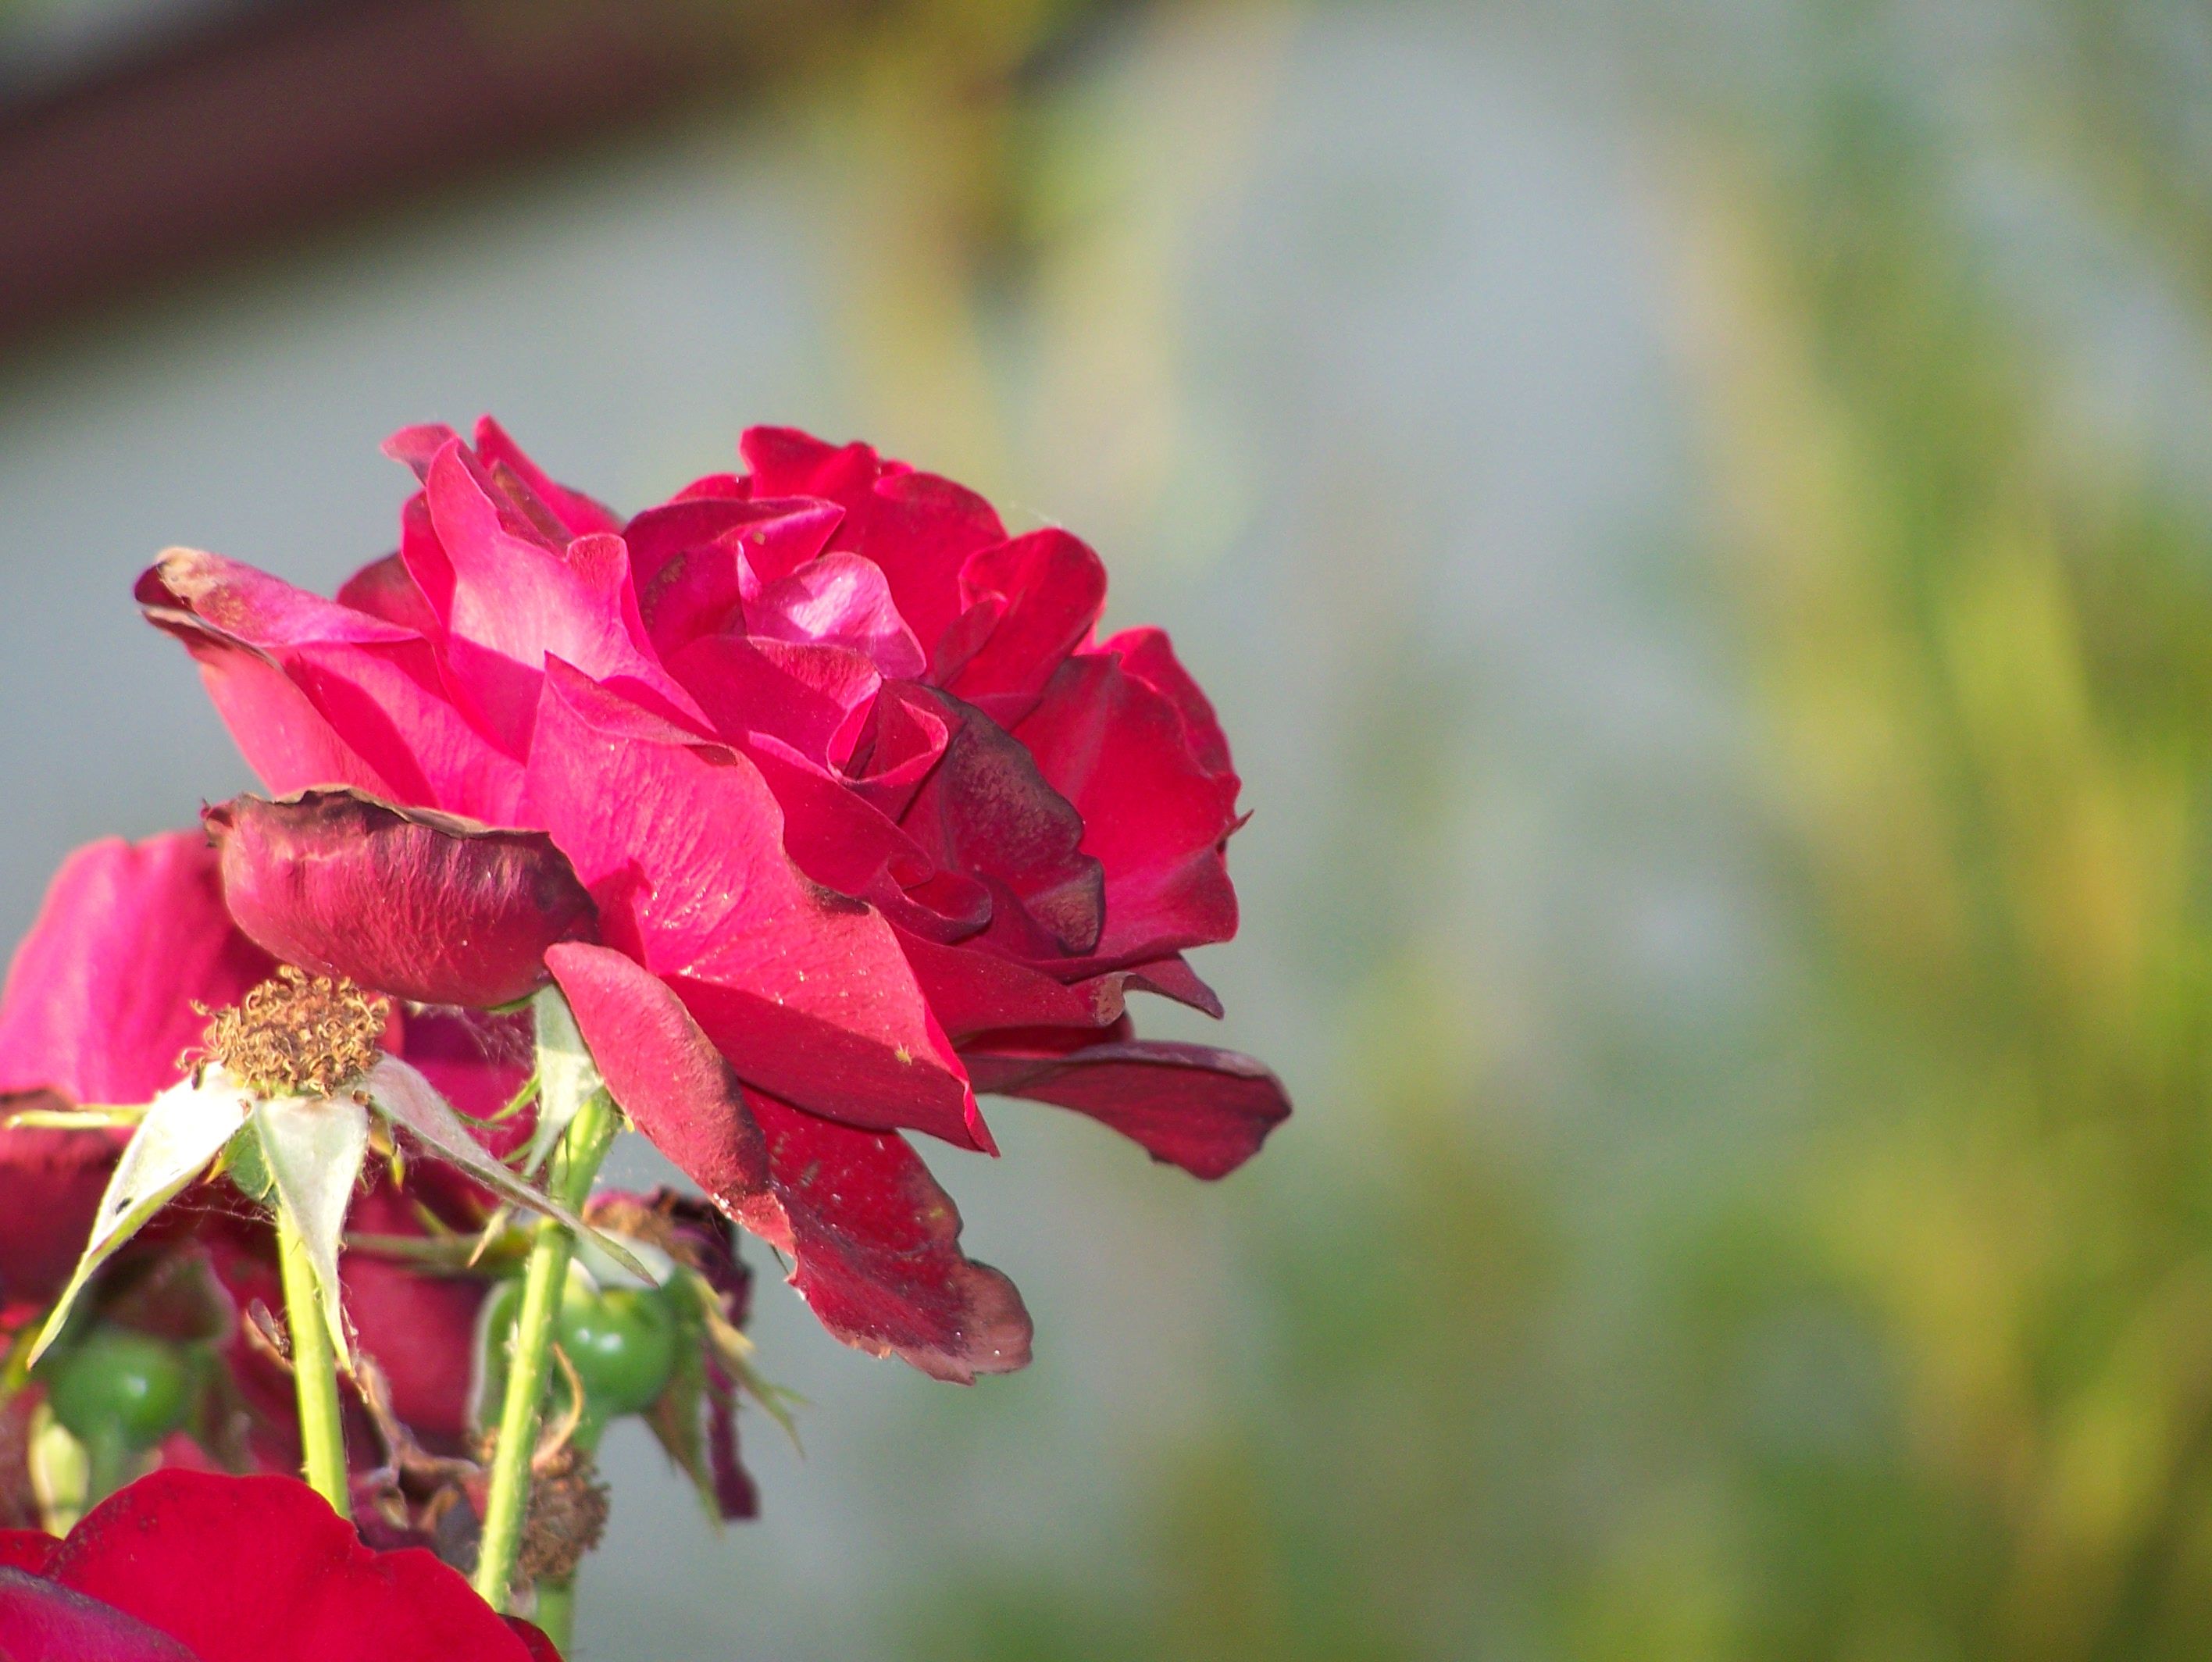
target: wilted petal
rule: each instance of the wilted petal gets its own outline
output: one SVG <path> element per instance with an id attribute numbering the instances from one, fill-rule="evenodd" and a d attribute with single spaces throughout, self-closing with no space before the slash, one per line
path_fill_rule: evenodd
<path id="1" fill-rule="evenodd" d="M 994 1052 L 988 1036 L 962 1049 L 978 1090 L 1044 1101 L 1087 1114 L 1136 1141 L 1158 1159 L 1206 1179 L 1221 1178 L 1256 1153 L 1269 1132 L 1290 1114 L 1290 1103 L 1278 1078 L 1260 1062 L 1239 1053 L 1194 1045 L 1130 1040 L 1095 1045 L 1056 1054 Z"/>
<path id="2" fill-rule="evenodd" d="M 1005 1275 L 961 1253 L 959 1212 L 910 1147 L 896 1133 L 871 1134 L 826 1121 L 754 1093 L 748 1097 L 766 1139 L 774 1180 L 773 1191 L 738 1209 L 739 1222 L 793 1259 L 791 1281 L 830 1331 L 845 1343 L 877 1356 L 894 1354 L 936 1378 L 967 1384 L 981 1374 L 1018 1370 L 1030 1361 L 1031 1324 L 1018 1293 Z"/>
<path id="3" fill-rule="evenodd" d="M 890 927 L 873 908 L 810 883 L 785 852 L 783 812 L 752 762 L 731 750 L 686 743 L 653 725 L 650 715 L 559 665 L 550 671 L 531 761 L 533 806 L 601 905 L 606 938 L 671 983 L 744 1079 L 818 1112 L 870 1127 L 912 1126 L 973 1148 L 988 1143 L 951 1046 L 930 1015 Z"/>
<path id="4" fill-rule="evenodd" d="M 594 937 L 597 916 L 591 898 L 550 837 L 541 832 L 489 828 L 430 810 L 400 809 L 349 791 L 313 791 L 276 802 L 244 796 L 206 810 L 205 821 L 220 849 L 228 909 L 241 928 L 277 957 L 319 973 L 348 976 L 364 986 L 421 1003 L 487 1007 L 515 1002 L 545 983 L 543 953 L 555 941 Z"/>
<path id="5" fill-rule="evenodd" d="M 70 854 L 51 884 L 38 920 L 17 949 L 0 1004 L 0 1093 L 51 1089 L 80 1104 L 133 1105 L 147 1101 L 185 1072 L 184 1053 L 198 1040 L 208 1021 L 194 1004 L 215 1010 L 234 1003 L 274 969 L 266 955 L 235 929 L 224 906 L 216 855 L 200 834 L 176 831 L 134 844 L 107 838 Z"/>

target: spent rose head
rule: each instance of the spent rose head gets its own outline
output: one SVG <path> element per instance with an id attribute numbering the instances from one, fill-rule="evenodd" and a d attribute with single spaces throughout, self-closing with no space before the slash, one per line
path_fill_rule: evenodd
<path id="1" fill-rule="evenodd" d="M 784 428 L 744 434 L 745 472 L 709 476 L 629 519 L 550 478 L 489 419 L 467 441 L 443 427 L 404 429 L 386 448 L 417 475 L 396 552 L 366 567 L 329 600 L 216 554 L 172 550 L 139 583 L 146 615 L 189 648 L 224 719 L 268 791 L 209 810 L 228 912 L 252 940 L 284 962 L 420 1004 L 495 1010 L 557 987 L 585 1050 L 621 1110 L 731 1216 L 788 1256 L 793 1282 L 839 1338 L 956 1380 L 1024 1365 L 1030 1323 L 1011 1282 L 961 1253 L 958 1214 L 908 1141 L 912 1133 L 995 1153 L 977 1093 L 1031 1098 L 1088 1114 L 1194 1175 L 1218 1179 L 1252 1156 L 1289 1107 L 1273 1074 L 1235 1052 L 1136 1038 L 1126 1000 L 1140 991 L 1221 1014 L 1183 954 L 1234 934 L 1238 914 L 1224 856 L 1240 819 L 1237 777 L 1213 709 L 1158 629 L 1097 636 L 1107 576 L 1092 549 L 1057 527 L 1012 535 L 986 500 L 946 479 Z"/>

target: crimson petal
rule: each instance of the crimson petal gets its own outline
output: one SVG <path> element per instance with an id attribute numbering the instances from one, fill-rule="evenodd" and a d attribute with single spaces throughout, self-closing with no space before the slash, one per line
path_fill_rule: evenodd
<path id="1" fill-rule="evenodd" d="M 1048 1101 L 1091 1116 L 1139 1143 L 1158 1159 L 1208 1180 L 1224 1177 L 1256 1153 L 1270 1131 L 1288 1116 L 1291 1108 L 1279 1080 L 1261 1064 L 1240 1053 L 1189 1044 L 1129 1040 L 1095 1045 L 1057 1054 L 993 1051 L 988 1036 L 962 1050 L 977 1090 Z"/>
<path id="2" fill-rule="evenodd" d="M 137 1618 L 182 1641 L 203 1662 L 388 1662 L 396 1658 L 438 1658 L 440 1662 L 530 1662 L 534 1648 L 476 1595 L 460 1575 L 423 1549 L 375 1553 L 307 1485 L 284 1477 L 237 1477 L 167 1469 L 134 1483 L 94 1508 L 64 1539 L 47 1568 L 51 1580 Z"/>
<path id="3" fill-rule="evenodd" d="M 220 849 L 226 898 L 240 926 L 279 958 L 319 973 L 348 976 L 367 987 L 421 1003 L 488 1007 L 524 998 L 544 982 L 544 950 L 556 941 L 596 937 L 595 907 L 566 860 L 544 833 L 488 828 L 431 810 L 399 809 L 354 791 L 313 791 L 274 802 L 246 795 L 205 810 L 205 821 Z"/>
<path id="4" fill-rule="evenodd" d="M 200 1662 L 194 1653 L 173 1638 L 111 1606 L 17 1568 L 0 1568 L 0 1657 L 9 1662 Z"/>

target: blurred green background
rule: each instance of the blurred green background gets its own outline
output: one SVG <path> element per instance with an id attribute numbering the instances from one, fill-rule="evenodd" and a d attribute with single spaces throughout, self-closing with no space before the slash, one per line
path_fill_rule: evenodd
<path id="1" fill-rule="evenodd" d="M 941 0 L 818 22 L 769 84 L 520 173 L 374 213 L 15 347 L 0 366 L 0 923 L 20 931 L 54 859 L 85 836 L 178 823 L 244 779 L 181 659 L 135 621 L 127 580 L 163 543 L 194 542 L 323 584 L 388 546 L 404 478 L 374 454 L 388 428 L 493 408 L 552 470 L 632 507 L 714 466 L 749 420 L 857 434 L 1089 537 L 1115 572 L 1114 622 L 1160 622 L 1221 705 L 1256 816 L 1233 847 L 1246 930 L 1200 960 L 1231 1008 L 1220 1040 L 1274 1062 L 1300 1112 L 1252 1168 L 1203 1189 L 1066 1118 L 1001 1105 L 1002 1162 L 933 1162 L 1038 1318 L 1036 1366 L 964 1393 L 837 1350 L 772 1285 L 757 1322 L 769 1372 L 805 1393 L 805 1458 L 749 1422 L 767 1515 L 717 1538 L 643 1437 L 615 1439 L 616 1526 L 582 1583 L 584 1657 L 1410 1662 L 1416 1659 L 2136 1659 L 2212 1652 L 2212 11 L 2179 0 L 1579 0 L 1468 6 Z"/>

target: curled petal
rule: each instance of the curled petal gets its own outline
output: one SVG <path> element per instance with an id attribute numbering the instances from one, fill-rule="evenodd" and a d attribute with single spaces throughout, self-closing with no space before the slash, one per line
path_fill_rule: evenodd
<path id="1" fill-rule="evenodd" d="M 429 810 L 399 809 L 351 791 L 313 791 L 274 803 L 248 795 L 208 810 L 204 817 L 221 852 L 223 885 L 230 910 L 242 929 L 277 957 L 322 974 L 346 975 L 366 987 L 426 1004 L 489 1007 L 522 999 L 544 983 L 544 952 L 553 942 L 596 937 L 596 908 L 564 857 L 544 833 L 490 828 Z"/>
<path id="2" fill-rule="evenodd" d="M 908 933 L 902 935 L 907 958 L 934 1012 L 958 1047 L 992 1030 L 1012 1028 L 1105 1028 L 1122 1018 L 1127 992 L 1139 990 L 1175 1000 L 1218 1019 L 1224 1012 L 1218 998 L 1179 955 L 1148 961 L 1127 968 L 1088 974 L 1069 982 L 1055 978 L 1036 966 L 968 946 L 949 946 Z"/>
<path id="3" fill-rule="evenodd" d="M 1063 531 L 1049 527 L 981 551 L 970 558 L 961 574 L 961 589 L 971 607 L 988 598 L 997 602 L 989 631 L 945 683 L 963 699 L 990 712 L 994 719 L 1009 725 L 1024 716 L 1060 663 L 1088 642 L 1106 601 L 1107 580 L 1103 564 L 1088 546 Z M 939 663 L 940 675 L 952 666 Z"/>
<path id="4" fill-rule="evenodd" d="M 1291 1113 L 1290 1102 L 1278 1078 L 1261 1064 L 1240 1053 L 1194 1045 L 1130 1040 L 1094 1045 L 1056 1054 L 993 1051 L 988 1034 L 962 1051 L 979 1091 L 1033 1098 L 1081 1112 L 1133 1139 L 1160 1160 L 1207 1180 L 1224 1176 L 1255 1154 L 1270 1131 Z"/>
<path id="5" fill-rule="evenodd" d="M 520 765 L 479 732 L 449 700 L 434 646 L 415 631 L 295 588 L 249 567 L 193 549 L 172 549 L 140 579 L 136 593 L 149 620 L 185 643 L 241 751 L 274 792 L 342 783 L 413 803 L 430 803 L 495 822 L 511 822 L 520 785 Z"/>
<path id="6" fill-rule="evenodd" d="M 109 838 L 72 853 L 55 876 L 38 919 L 16 951 L 0 1004 L 0 1092 L 52 1090 L 79 1104 L 143 1104 L 182 1076 L 184 1053 L 199 1039 L 208 1019 L 194 1005 L 217 1008 L 234 1003 L 274 968 L 265 954 L 236 930 L 225 910 L 216 854 L 201 834 L 175 831 L 134 845 Z"/>

